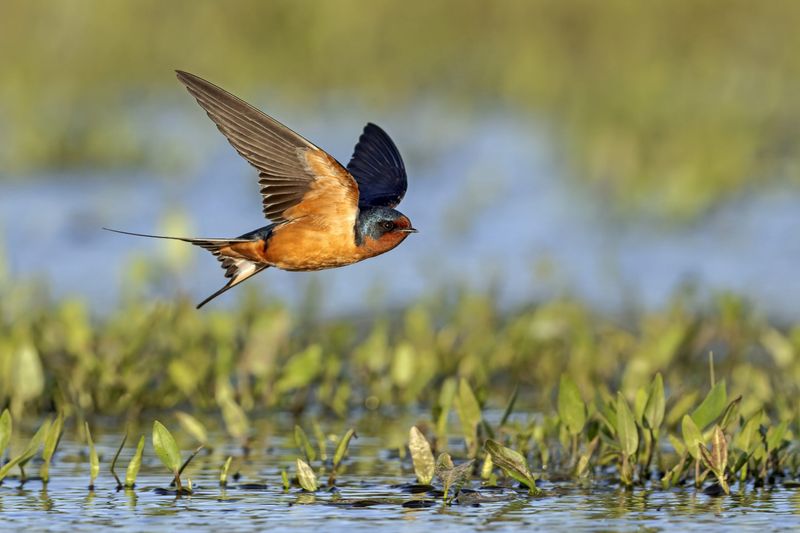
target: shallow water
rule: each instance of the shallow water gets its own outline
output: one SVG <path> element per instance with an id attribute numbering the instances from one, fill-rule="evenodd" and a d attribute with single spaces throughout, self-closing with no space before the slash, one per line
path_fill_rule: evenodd
<path id="1" fill-rule="evenodd" d="M 381 445 L 395 437 L 381 439 L 362 431 L 358 439 L 353 440 L 334 491 L 325 487 L 313 495 L 296 488 L 284 492 L 280 480 L 280 469 L 287 468 L 291 475 L 296 452 L 290 439 L 262 437 L 255 439 L 249 460 L 235 459 L 226 489 L 218 486 L 219 469 L 227 452 L 238 455 L 238 449 L 203 451 L 184 472 L 184 482 L 191 477 L 195 494 L 178 497 L 155 489 L 167 489 L 171 478 L 153 455 L 148 431 L 143 464 L 135 489 L 117 491 L 107 467 L 118 443 L 110 430 L 97 442 L 102 466 L 94 491 L 87 490 L 89 469 L 85 447 L 65 435 L 51 469 L 51 482 L 45 487 L 35 478 L 21 486 L 17 479 L 6 479 L 0 489 L 0 516 L 5 527 L 69 531 L 88 526 L 114 527 L 126 531 L 171 529 L 177 527 L 195 530 L 220 530 L 322 528 L 326 531 L 366 531 L 379 525 L 408 531 L 453 530 L 518 530 L 522 525 L 547 530 L 580 530 L 703 529 L 710 526 L 733 530 L 767 528 L 800 528 L 800 489 L 779 486 L 764 489 L 734 487 L 730 497 L 712 497 L 690 488 L 627 491 L 610 482 L 600 481 L 581 487 L 566 481 L 543 481 L 544 496 L 533 498 L 513 488 L 482 489 L 476 480 L 469 486 L 477 492 L 464 494 L 464 500 L 447 507 L 432 493 L 411 494 L 407 487 L 415 481 L 410 460 Z M 116 468 L 123 475 L 134 444 L 130 440 Z M 184 450 L 191 448 L 183 443 L 180 428 L 172 427 Z M 30 476 L 39 470 L 33 463 L 26 468 Z M 210 441 L 226 441 L 224 436 L 214 433 Z M 259 488 L 246 488 L 248 484 L 266 484 Z M 233 472 L 238 470 L 242 476 L 234 481 Z M 430 507 L 410 508 L 423 502 Z M 334 445 L 329 443 L 327 453 L 332 454 Z M 289 426 L 280 433 L 291 434 Z"/>

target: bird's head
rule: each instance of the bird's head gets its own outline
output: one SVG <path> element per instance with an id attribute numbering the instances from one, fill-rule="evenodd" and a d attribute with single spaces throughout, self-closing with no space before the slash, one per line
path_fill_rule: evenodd
<path id="1" fill-rule="evenodd" d="M 360 211 L 356 225 L 356 244 L 360 246 L 367 246 L 373 248 L 377 251 L 383 252 L 395 247 L 409 235 L 418 231 L 413 227 L 409 218 L 398 211 L 387 207 L 369 207 Z"/>

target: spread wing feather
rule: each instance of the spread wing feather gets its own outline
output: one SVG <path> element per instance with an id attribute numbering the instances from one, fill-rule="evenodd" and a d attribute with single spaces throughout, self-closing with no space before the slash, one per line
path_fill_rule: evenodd
<path id="1" fill-rule="evenodd" d="M 285 222 L 309 213 L 311 205 L 304 207 L 302 202 L 312 200 L 317 210 L 316 215 L 325 218 L 326 211 L 319 212 L 319 206 L 332 206 L 327 215 L 344 216 L 355 221 L 358 205 L 358 185 L 351 175 L 328 154 L 297 133 L 240 99 L 206 80 L 185 72 L 177 71 L 177 77 L 187 88 L 237 152 L 259 171 L 259 181 L 265 216 L 275 222 Z"/>

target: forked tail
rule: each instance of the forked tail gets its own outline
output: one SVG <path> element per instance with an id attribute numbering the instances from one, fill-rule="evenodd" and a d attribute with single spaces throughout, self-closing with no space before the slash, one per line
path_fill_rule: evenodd
<path id="1" fill-rule="evenodd" d="M 201 307 L 223 293 L 267 268 L 269 265 L 230 255 L 226 255 L 225 251 L 230 251 L 233 246 L 240 243 L 252 243 L 262 239 L 261 230 L 246 234 L 238 238 L 228 239 L 202 238 L 188 238 L 145 234 L 112 229 L 103 227 L 104 230 L 122 234 L 143 237 L 183 241 L 204 248 L 213 254 L 220 262 L 222 267 L 225 271 L 225 277 L 230 279 L 227 284 L 198 304 L 197 309 Z"/>

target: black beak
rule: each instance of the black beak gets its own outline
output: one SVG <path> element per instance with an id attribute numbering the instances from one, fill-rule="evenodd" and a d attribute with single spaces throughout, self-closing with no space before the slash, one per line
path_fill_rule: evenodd
<path id="1" fill-rule="evenodd" d="M 405 229 L 401 229 L 398 231 L 405 233 L 418 233 L 418 230 L 414 228 L 407 228 Z"/>

